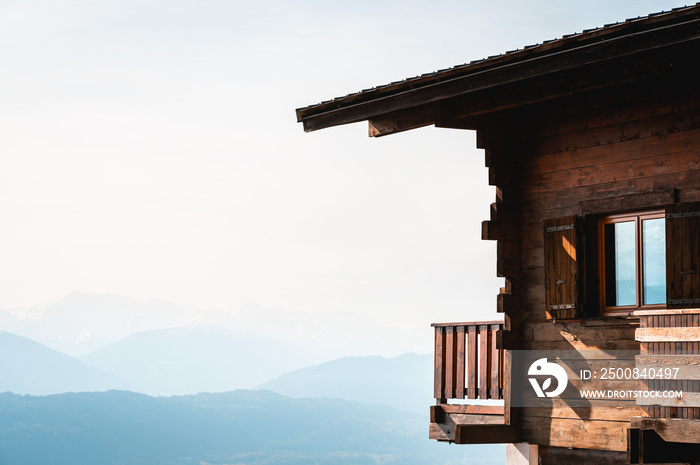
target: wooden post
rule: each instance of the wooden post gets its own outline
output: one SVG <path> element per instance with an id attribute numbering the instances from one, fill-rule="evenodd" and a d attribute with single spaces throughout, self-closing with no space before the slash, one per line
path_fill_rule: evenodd
<path id="1" fill-rule="evenodd" d="M 455 381 L 456 364 L 455 349 L 456 346 L 454 338 L 454 327 L 449 326 L 445 328 L 445 359 L 444 363 L 445 371 L 444 398 L 455 398 L 454 380 Z"/>
<path id="2" fill-rule="evenodd" d="M 479 371 L 478 375 L 479 379 L 479 399 L 487 399 L 489 391 L 489 378 L 491 361 L 490 344 L 489 345 L 490 334 L 488 325 L 479 326 Z"/>
<path id="3" fill-rule="evenodd" d="M 477 332 L 475 326 L 468 326 L 468 354 L 467 352 L 468 368 L 467 399 L 477 399 L 477 371 L 478 367 L 477 356 Z"/>
<path id="4" fill-rule="evenodd" d="M 444 360 L 443 356 L 444 344 L 444 328 L 440 327 L 435 327 L 435 348 L 434 371 L 434 397 L 440 402 L 444 402 L 446 401 L 443 388 L 444 384 L 444 372 L 443 368 Z"/>
<path id="5" fill-rule="evenodd" d="M 455 389 L 456 393 L 455 397 L 459 399 L 464 399 L 465 395 L 465 327 L 461 325 L 457 327 L 456 339 L 457 337 L 456 377 Z"/>
<path id="6" fill-rule="evenodd" d="M 489 332 L 490 338 L 489 350 L 491 366 L 490 367 L 490 391 L 489 398 L 494 399 L 500 399 L 500 385 L 499 376 L 500 362 L 499 351 L 496 342 L 496 334 L 500 326 L 492 325 Z"/>
<path id="7" fill-rule="evenodd" d="M 508 425 L 512 424 L 511 411 L 511 381 L 512 359 L 512 354 L 508 351 L 503 351 L 503 370 L 502 374 L 504 409 L 504 423 Z"/>

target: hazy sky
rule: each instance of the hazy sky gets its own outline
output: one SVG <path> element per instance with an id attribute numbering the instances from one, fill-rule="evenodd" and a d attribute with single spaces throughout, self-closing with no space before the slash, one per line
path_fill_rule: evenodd
<path id="1" fill-rule="evenodd" d="M 163 299 L 199 307 L 236 310 L 245 302 L 314 313 L 349 311 L 371 314 L 381 320 L 419 326 L 434 321 L 480 319 L 493 313 L 500 280 L 495 277 L 495 244 L 480 241 L 480 222 L 487 217 L 495 193 L 488 185 L 483 153 L 477 150 L 472 132 L 427 128 L 374 140 L 367 137 L 366 123 L 305 134 L 295 119 L 294 109 L 373 86 L 440 69 L 627 18 L 683 5 L 673 1 L 620 0 L 484 1 L 185 1 L 0 0 L 0 307 L 28 306 L 55 300 L 73 290 Z"/>

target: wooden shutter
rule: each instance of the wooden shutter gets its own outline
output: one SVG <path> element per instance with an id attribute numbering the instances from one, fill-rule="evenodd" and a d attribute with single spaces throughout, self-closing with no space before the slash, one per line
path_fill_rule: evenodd
<path id="1" fill-rule="evenodd" d="M 557 319 L 578 318 L 580 309 L 579 300 L 579 224 L 576 215 L 544 221 L 544 249 L 545 269 L 546 319 Z"/>
<path id="2" fill-rule="evenodd" d="M 666 272 L 667 294 L 667 308 L 696 308 L 700 306 L 700 202 L 691 202 L 687 203 L 669 205 L 666 210 Z"/>

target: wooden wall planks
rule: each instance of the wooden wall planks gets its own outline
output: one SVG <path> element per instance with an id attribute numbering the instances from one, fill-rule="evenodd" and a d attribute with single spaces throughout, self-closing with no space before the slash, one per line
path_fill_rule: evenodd
<path id="1" fill-rule="evenodd" d="M 580 320 L 569 320 L 564 324 L 547 321 L 545 311 L 543 221 L 551 218 L 594 213 L 597 207 L 602 215 L 634 206 L 644 209 L 662 206 L 673 200 L 700 200 L 700 88 L 696 85 L 681 92 L 671 87 L 648 89 L 640 95 L 602 91 L 597 95 L 536 105 L 537 113 L 521 114 L 515 111 L 512 116 L 513 138 L 508 147 L 497 147 L 489 153 L 489 164 L 494 170 L 491 179 L 500 191 L 507 192 L 510 199 L 517 199 L 519 209 L 519 244 L 513 244 L 510 237 L 499 237 L 499 260 L 511 265 L 503 268 L 507 277 L 517 283 L 519 290 L 517 304 L 511 300 L 499 300 L 503 311 L 519 320 L 519 349 L 558 350 L 639 350 L 640 344 L 634 338 L 635 325 L 586 327 Z M 626 451 L 626 428 L 630 417 L 644 415 L 689 418 L 700 418 L 700 409 L 667 407 L 611 407 L 589 409 L 559 408 L 543 418 L 541 409 L 519 409 L 519 433 L 522 440 L 547 446 Z M 700 342 L 687 342 L 681 347 L 672 342 L 666 343 L 649 342 L 644 345 L 653 353 L 661 354 L 677 352 L 700 353 Z M 503 162 L 516 160 L 512 168 L 522 172 L 521 184 L 511 184 L 513 177 Z M 669 317 L 652 317 L 648 327 L 670 324 Z M 698 391 L 700 381 L 687 380 L 677 386 Z M 678 318 L 679 325 L 694 326 L 695 322 L 685 316 Z M 485 145 L 498 138 L 492 134 L 482 138 Z M 497 211 L 493 211 L 491 220 L 499 220 Z M 650 382 L 649 389 L 656 388 L 655 382 Z"/>

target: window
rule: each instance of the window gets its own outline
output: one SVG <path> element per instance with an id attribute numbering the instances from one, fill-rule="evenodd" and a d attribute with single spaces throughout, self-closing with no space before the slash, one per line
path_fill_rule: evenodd
<path id="1" fill-rule="evenodd" d="M 568 216 L 543 220 L 545 318 L 551 320 L 576 319 L 586 316 L 629 316 L 634 310 L 663 308 L 676 309 L 700 307 L 700 202 L 670 203 L 661 209 L 603 216 L 593 212 L 582 217 Z M 615 198 L 615 204 L 607 207 L 622 208 L 626 203 Z M 631 197 L 637 206 L 647 197 Z"/>
<path id="2" fill-rule="evenodd" d="M 625 313 L 638 309 L 649 308 L 664 308 L 666 303 L 666 263 L 665 212 L 661 210 L 608 216 L 601 219 L 599 230 L 599 267 L 601 306 L 601 313 L 608 314 Z"/>

